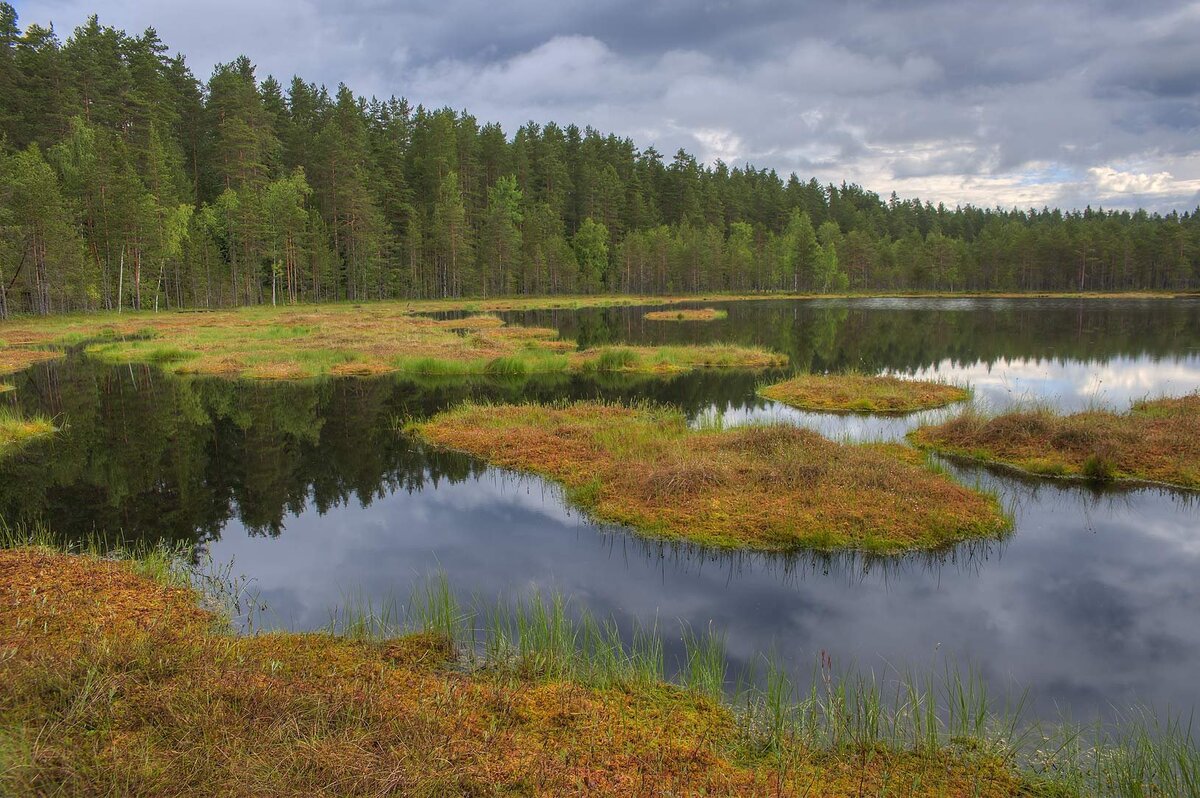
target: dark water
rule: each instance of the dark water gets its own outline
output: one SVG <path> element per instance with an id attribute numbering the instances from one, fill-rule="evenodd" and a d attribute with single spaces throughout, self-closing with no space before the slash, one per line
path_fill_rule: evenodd
<path id="1" fill-rule="evenodd" d="M 538 589 L 569 594 L 577 605 L 625 625 L 659 623 L 672 657 L 678 650 L 678 621 L 724 629 L 734 671 L 772 647 L 804 674 L 823 649 L 844 667 L 920 669 L 952 659 L 976 666 L 998 690 L 1028 688 L 1036 715 L 1092 718 L 1139 704 L 1185 711 L 1197 704 L 1200 663 L 1200 507 L 1193 495 L 1149 490 L 1101 491 L 956 467 L 959 477 L 995 488 L 1014 509 L 1017 531 L 1003 544 L 965 546 L 942 554 L 892 558 L 732 555 L 660 544 L 582 519 L 546 482 L 485 467 L 469 458 L 430 452 L 392 431 L 398 420 L 425 415 L 469 397 L 507 401 L 572 397 L 645 398 L 677 404 L 691 415 L 722 413 L 731 423 L 763 416 L 812 425 L 833 437 L 896 437 L 915 420 L 801 414 L 754 397 L 761 373 L 697 373 L 668 380 L 635 378 L 419 383 L 395 378 L 276 385 L 173 378 L 149 368 L 108 368 L 75 356 L 16 376 L 17 391 L 1 399 L 56 416 L 66 431 L 0 464 L 0 514 L 11 520 L 36 519 L 73 538 L 102 535 L 195 542 L 254 581 L 274 624 L 300 629 L 324 626 L 333 607 L 348 600 L 404 600 L 413 584 L 440 568 L 465 595 L 515 598 Z M 788 353 L 796 369 L 890 371 L 969 381 L 979 403 L 996 408 L 1032 398 L 1069 409 L 1200 389 L 1200 302 L 936 301 L 875 300 L 844 302 L 753 302 L 730 304 L 725 322 L 681 324 L 645 322 L 640 308 L 510 314 L 510 321 L 554 326 L 584 343 L 722 341 L 764 345 Z"/>

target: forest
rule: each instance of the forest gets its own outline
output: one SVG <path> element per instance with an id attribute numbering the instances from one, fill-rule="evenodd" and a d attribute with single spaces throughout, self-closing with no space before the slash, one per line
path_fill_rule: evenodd
<path id="1" fill-rule="evenodd" d="M 205 83 L 149 29 L 135 36 L 90 19 L 63 41 L 52 27 L 21 23 L 12 4 L 0 3 L 0 317 L 97 309 L 166 309 L 373 299 L 591 293 L 1190 290 L 1200 286 L 1200 209 L 1189 213 L 954 207 L 874 193 L 854 184 L 828 185 L 748 165 L 704 164 L 682 150 L 671 156 L 590 127 L 530 122 L 511 133 L 462 111 L 359 96 L 344 83 L 333 90 L 303 80 L 260 77 L 247 56 L 217 66 Z"/>

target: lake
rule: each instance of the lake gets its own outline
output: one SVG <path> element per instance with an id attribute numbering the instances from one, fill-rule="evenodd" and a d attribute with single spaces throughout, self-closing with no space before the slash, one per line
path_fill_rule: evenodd
<path id="1" fill-rule="evenodd" d="M 727 319 L 701 323 L 647 322 L 644 307 L 502 313 L 509 322 L 555 327 L 584 345 L 619 342 L 646 344 L 725 341 L 766 346 L 789 355 L 791 368 L 770 373 L 700 371 L 671 378 L 556 376 L 535 379 L 418 381 L 396 377 L 273 384 L 173 377 L 151 367 L 104 367 L 77 353 L 12 377 L 17 390 L 0 399 L 56 417 L 65 431 L 0 463 L 0 514 L 11 520 L 41 521 L 64 536 L 185 541 L 246 577 L 268 608 L 259 621 L 292 629 L 320 629 L 346 601 L 404 602 L 413 586 L 441 570 L 462 595 L 488 601 L 558 591 L 579 607 L 629 628 L 658 624 L 670 664 L 680 651 L 680 624 L 723 631 L 734 673 L 774 651 L 804 679 L 822 650 L 839 666 L 884 672 L 938 668 L 949 659 L 973 667 L 999 692 L 1029 691 L 1029 712 L 1038 717 L 1107 718 L 1135 703 L 1184 712 L 1197 703 L 1200 662 L 1200 507 L 1193 494 L 1152 489 L 1112 489 L 1026 478 L 959 463 L 947 464 L 959 480 L 996 490 L 1015 516 L 1015 532 L 1003 543 L 965 545 L 943 552 L 897 557 L 731 554 L 662 543 L 586 520 L 544 481 L 488 467 L 470 457 L 431 451 L 395 431 L 398 425 L 471 398 L 507 401 L 593 398 L 674 403 L 694 418 L 721 416 L 729 425 L 762 418 L 807 425 L 837 439 L 900 439 L 913 425 L 955 410 L 895 417 L 801 413 L 755 396 L 756 385 L 796 370 L 886 372 L 970 383 L 977 403 L 992 410 L 1035 401 L 1070 411 L 1097 405 L 1125 409 L 1132 400 L 1200 390 L 1200 300 L 867 299 L 695 303 L 728 310 Z"/>

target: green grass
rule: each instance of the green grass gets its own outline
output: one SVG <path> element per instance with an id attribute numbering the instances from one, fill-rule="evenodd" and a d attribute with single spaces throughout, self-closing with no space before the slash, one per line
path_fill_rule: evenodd
<path id="1" fill-rule="evenodd" d="M 0 406 L 0 457 L 4 457 L 12 454 L 31 441 L 49 436 L 56 432 L 57 428 L 50 419 L 39 415 L 27 416 L 18 409 L 10 406 Z"/>

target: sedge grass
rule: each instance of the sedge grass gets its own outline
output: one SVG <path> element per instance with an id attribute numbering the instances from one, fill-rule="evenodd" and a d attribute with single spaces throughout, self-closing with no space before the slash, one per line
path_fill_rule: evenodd
<path id="1" fill-rule="evenodd" d="M 15 407 L 0 405 L 0 458 L 10 455 L 31 441 L 49 436 L 56 432 L 57 428 L 50 419 L 38 415 L 28 416 Z"/>

